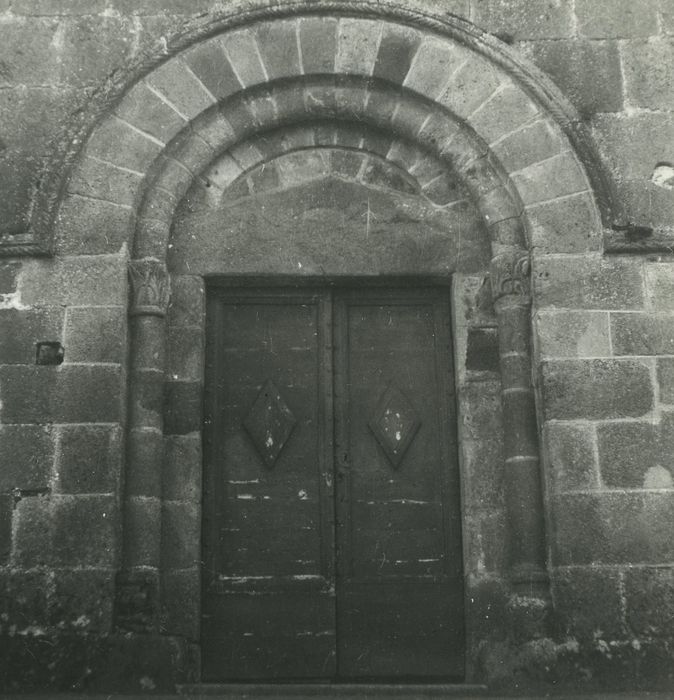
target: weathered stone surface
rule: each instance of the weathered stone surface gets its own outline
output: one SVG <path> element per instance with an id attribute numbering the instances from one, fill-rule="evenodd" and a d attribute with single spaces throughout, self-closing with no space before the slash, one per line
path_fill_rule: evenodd
<path id="1" fill-rule="evenodd" d="M 200 618 L 200 573 L 198 568 L 166 572 L 162 579 L 162 599 L 163 611 L 162 615 L 163 625 L 168 634 L 182 636 L 194 641 L 199 640 Z"/>
<path id="2" fill-rule="evenodd" d="M 255 37 L 251 32 L 243 30 L 228 34 L 223 41 L 226 54 L 239 81 L 245 88 L 265 81 L 265 70 L 260 58 Z"/>
<path id="3" fill-rule="evenodd" d="M 54 498 L 53 530 L 53 558 L 56 565 L 73 567 L 77 566 L 114 567 L 116 559 L 116 534 L 118 529 L 116 498 L 111 496 L 83 496 L 63 496 Z"/>
<path id="4" fill-rule="evenodd" d="M 53 592 L 50 597 L 49 616 L 51 624 L 62 630 L 70 630 L 80 632 L 90 632 L 109 633 L 112 629 L 112 613 L 114 593 L 114 570 L 76 570 L 60 569 L 54 573 Z"/>
<path id="5" fill-rule="evenodd" d="M 652 423 L 629 422 L 603 424 L 597 427 L 598 451 L 601 474 L 603 484 L 612 488 L 644 488 L 646 474 L 654 468 L 661 460 L 658 426 Z"/>
<path id="6" fill-rule="evenodd" d="M 461 454 L 463 474 L 464 506 L 467 511 L 486 509 L 493 507 L 503 507 L 504 496 L 503 489 L 503 482 L 505 478 L 503 463 L 503 442 L 500 436 L 486 436 L 482 440 L 466 439 L 461 440 Z"/>
<path id="7" fill-rule="evenodd" d="M 12 519 L 14 507 L 14 499 L 13 495 L 7 493 L 3 494 L 0 493 L 0 566 L 4 566 L 8 563 L 12 549 Z"/>
<path id="8" fill-rule="evenodd" d="M 584 192 L 541 204 L 532 204 L 526 207 L 526 215 L 531 225 L 531 240 L 534 250 L 543 254 L 592 252 L 601 250 L 602 240 L 600 220 L 591 193 Z"/>
<path id="9" fill-rule="evenodd" d="M 634 634 L 649 636 L 669 635 L 674 623 L 674 568 L 670 566 L 661 568 L 641 567 L 629 567 L 625 572 L 625 598 L 627 613 L 627 623 Z"/>
<path id="10" fill-rule="evenodd" d="M 161 93 L 171 104 L 178 113 L 188 120 L 192 119 L 215 103 L 215 98 L 208 91 L 195 74 L 181 60 L 173 60 L 167 62 L 151 73 L 147 80 L 150 85 Z"/>
<path id="11" fill-rule="evenodd" d="M 517 130 L 495 143 L 492 147 L 493 151 L 508 172 L 517 171 L 534 163 L 544 160 L 560 153 L 563 148 L 562 136 L 556 125 L 545 119 L 540 119 Z"/>
<path id="12" fill-rule="evenodd" d="M 297 29 L 298 29 L 296 20 L 265 23 L 257 29 L 257 41 L 266 71 L 270 79 L 286 76 L 292 76 L 300 74 L 300 59 L 298 50 Z"/>
<path id="13" fill-rule="evenodd" d="M 48 602 L 47 597 L 49 588 L 48 581 L 49 574 L 44 571 L 21 571 L 6 569 L 0 572 L 0 633 L 6 635 L 13 625 L 19 634 L 32 626 L 40 627 L 46 622 Z"/>
<path id="14" fill-rule="evenodd" d="M 99 362 L 120 363 L 124 361 L 126 349 L 126 322 L 127 318 L 126 309 L 120 307 L 83 307 L 69 308 L 67 311 L 65 329 L 65 345 L 68 349 L 67 362 Z"/>
<path id="15" fill-rule="evenodd" d="M 74 171 L 68 184 L 68 192 L 129 206 L 134 204 L 141 181 L 141 175 L 130 171 L 119 169 L 108 163 L 88 157 L 84 157 Z"/>
<path id="16" fill-rule="evenodd" d="M 190 50 L 182 54 L 182 58 L 192 71 L 216 99 L 223 99 L 234 93 L 239 91 L 242 87 L 227 58 L 224 53 L 221 41 L 211 40 L 199 44 Z"/>
<path id="17" fill-rule="evenodd" d="M 657 0 L 644 0 L 637 5 L 629 0 L 576 0 L 575 11 L 578 23 L 578 31 L 582 36 L 595 39 L 616 38 L 647 37 L 658 33 L 657 10 Z"/>
<path id="18" fill-rule="evenodd" d="M 588 359 L 584 360 L 553 360 L 542 363 L 544 413 L 547 418 L 566 420 L 635 417 L 641 416 L 652 410 L 654 397 L 649 366 L 637 360 Z"/>
<path id="19" fill-rule="evenodd" d="M 170 327 L 168 335 L 168 372 L 172 380 L 189 381 L 202 381 L 204 372 L 203 343 L 203 335 L 201 327 Z"/>
<path id="20" fill-rule="evenodd" d="M 111 116 L 99 125 L 96 131 L 87 142 L 86 154 L 125 168 L 144 174 L 161 150 L 161 143 L 154 137 L 150 135 L 145 135 L 117 117 Z"/>
<path id="21" fill-rule="evenodd" d="M 383 29 L 382 22 L 347 18 L 343 18 L 339 20 L 338 31 L 338 44 L 335 62 L 335 71 L 348 74 L 370 76 L 372 74 Z"/>
<path id="22" fill-rule="evenodd" d="M 337 42 L 337 28 L 338 24 L 335 19 L 327 17 L 307 17 L 299 20 L 299 33 L 304 71 L 306 74 L 321 73 L 330 73 L 334 71 L 335 53 Z"/>
<path id="23" fill-rule="evenodd" d="M 592 256 L 569 255 L 564 257 L 541 257 L 536 259 L 534 264 L 533 281 L 534 291 L 539 308 L 551 306 L 573 309 L 641 309 L 644 303 L 640 262 L 635 260 L 615 258 L 609 259 Z"/>
<path id="24" fill-rule="evenodd" d="M 198 327 L 203 324 L 205 311 L 204 307 L 205 291 L 203 278 L 197 276 L 183 275 L 171 275 L 171 295 L 168 310 L 168 319 L 169 325 L 182 326 L 194 326 Z"/>
<path id="25" fill-rule="evenodd" d="M 421 40 L 420 34 L 416 31 L 385 23 L 383 29 L 378 51 L 373 70 L 373 76 L 396 84 L 402 84 L 406 77 Z"/>
<path id="26" fill-rule="evenodd" d="M 124 561 L 133 566 L 149 567 L 158 568 L 160 564 L 161 504 L 157 498 L 135 497 L 124 501 L 124 520 L 125 534 L 123 543 L 124 549 Z"/>
<path id="27" fill-rule="evenodd" d="M 674 110 L 674 72 L 672 68 L 674 61 L 674 38 L 663 38 L 646 41 L 634 41 L 626 44 L 623 50 L 623 62 L 627 96 L 629 103 L 634 106 L 655 109 Z"/>
<path id="28" fill-rule="evenodd" d="M 531 121 L 539 114 L 537 105 L 520 87 L 509 83 L 500 89 L 469 116 L 469 122 L 478 135 L 490 144 Z"/>
<path id="29" fill-rule="evenodd" d="M 163 444 L 163 437 L 158 429 L 131 429 L 127 436 L 127 459 L 125 465 L 125 491 L 127 495 L 151 497 L 160 497 L 163 468 L 162 464 Z"/>
<path id="30" fill-rule="evenodd" d="M 103 16 L 94 17 L 80 16 L 64 19 L 58 29 L 61 34 L 59 57 L 61 82 L 76 86 L 96 85 L 101 83 L 116 69 L 134 54 L 134 27 L 132 21 L 126 17 Z"/>
<path id="31" fill-rule="evenodd" d="M 674 315 L 668 314 L 624 313 L 612 312 L 610 316 L 611 324 L 611 336 L 615 355 L 661 355 L 674 354 Z"/>
<path id="32" fill-rule="evenodd" d="M 12 564 L 16 567 L 28 569 L 41 566 L 50 565 L 53 561 L 52 536 L 52 519 L 51 498 L 46 495 L 41 495 L 22 498 L 16 503 L 13 515 L 13 537 Z"/>
<path id="33" fill-rule="evenodd" d="M 553 200 L 589 190 L 589 183 L 580 163 L 574 155 L 567 151 L 544 162 L 531 165 L 513 175 L 512 179 L 518 193 L 525 204 L 531 204 Z"/>
<path id="34" fill-rule="evenodd" d="M 467 514 L 464 520 L 465 526 L 464 536 L 466 537 L 466 572 L 469 585 L 471 578 L 483 576 L 490 573 L 503 574 L 507 568 L 507 535 L 506 516 L 502 509 L 491 506 L 486 509 Z M 493 629 L 489 618 L 483 615 L 469 618 L 473 624 Z M 489 605 L 484 613 L 490 614 Z"/>
<path id="35" fill-rule="evenodd" d="M 672 300 L 674 297 L 674 278 L 671 274 L 671 268 L 668 263 L 654 262 L 648 262 L 644 267 L 644 275 L 647 298 L 651 307 L 657 311 L 672 311 Z"/>
<path id="36" fill-rule="evenodd" d="M 671 523 L 674 516 L 674 492 L 655 492 L 647 493 L 614 491 L 605 493 L 587 494 L 572 494 L 553 497 L 553 552 L 554 562 L 559 565 L 600 563 L 605 564 L 655 564 L 670 563 L 674 555 L 674 543 L 671 537 Z"/>
<path id="37" fill-rule="evenodd" d="M 34 364 L 36 360 L 36 344 L 42 341 L 61 342 L 63 337 L 64 310 L 58 307 L 44 307 L 29 309 L 0 309 L 0 361 L 4 364 Z"/>
<path id="38" fill-rule="evenodd" d="M 620 572 L 615 569 L 584 567 L 575 567 L 570 569 L 562 568 L 553 569 L 551 580 L 556 620 L 562 634 L 593 640 L 600 638 L 611 638 L 623 636 L 623 617 L 621 601 L 621 589 Z"/>
<path id="39" fill-rule="evenodd" d="M 119 488 L 121 457 L 121 432 L 118 427 L 77 425 L 60 427 L 59 447 L 55 470 L 58 475 L 59 492 L 69 494 L 97 494 L 116 493 Z"/>
<path id="40" fill-rule="evenodd" d="M 200 556 L 200 510 L 196 504 L 188 503 L 167 502 L 162 505 L 162 565 L 168 569 L 192 569 L 199 560 Z"/>
<path id="41" fill-rule="evenodd" d="M 450 45 L 443 41 L 425 38 L 419 47 L 414 60 L 404 82 L 406 86 L 432 99 L 438 98 L 447 83 L 449 76 L 460 67 L 466 56 L 465 52 L 458 46 Z"/>
<path id="42" fill-rule="evenodd" d="M 164 442 L 164 462 L 162 468 L 162 494 L 164 500 L 172 501 L 201 502 L 201 481 L 202 461 L 201 438 L 199 432 L 186 435 L 165 437 Z"/>
<path id="43" fill-rule="evenodd" d="M 562 311 L 550 311 L 542 310 L 536 314 L 536 329 L 540 354 L 544 357 L 607 357 L 612 355 L 609 334 L 609 316 L 608 312 Z"/>
<path id="44" fill-rule="evenodd" d="M 662 403 L 669 404 L 674 404 L 674 358 L 658 358 L 657 363 L 657 373 L 659 388 L 659 399 Z"/>
<path id="45" fill-rule="evenodd" d="M 21 268 L 21 263 L 17 261 L 4 261 L 0 263 L 0 294 L 10 294 L 16 291 L 18 278 Z"/>
<path id="46" fill-rule="evenodd" d="M 201 429 L 202 401 L 202 386 L 199 382 L 187 381 L 169 381 L 165 383 L 164 400 L 164 434 L 169 435 L 184 435 Z"/>
<path id="47" fill-rule="evenodd" d="M 526 0 L 477 0 L 473 4 L 473 21 L 479 26 L 509 43 L 516 39 L 569 37 L 573 35 L 573 16 L 572 3 L 567 0 L 541 3 L 541 6 L 535 8 Z"/>
<path id="48" fill-rule="evenodd" d="M 600 114 L 593 116 L 591 121 L 592 131 L 602 155 L 617 178 L 621 180 L 649 180 L 657 163 L 668 158 L 667 154 L 674 139 L 674 115 L 666 112 L 641 112 L 634 114 Z"/>
<path id="49" fill-rule="evenodd" d="M 90 257 L 69 257 L 46 260 L 32 259 L 24 263 L 21 280 L 21 302 L 26 305 L 82 305 L 86 306 L 103 305 L 126 305 L 127 279 L 127 270 L 126 261 L 115 256 L 94 256 Z"/>
<path id="50" fill-rule="evenodd" d="M 28 21 L 24 18 L 11 18 L 0 23 L 0 64 L 4 68 L 0 72 L 0 84 L 7 85 L 17 84 L 41 86 L 58 84 L 59 80 L 59 70 L 58 51 L 54 41 L 59 25 L 55 19 L 32 19 Z"/>
<path id="51" fill-rule="evenodd" d="M 527 47 L 527 53 L 538 67 L 549 75 L 555 83 L 583 115 L 620 111 L 623 106 L 623 88 L 619 53 L 617 43 L 609 42 L 581 41 L 574 39 L 570 40 L 536 42 Z"/>
<path id="52" fill-rule="evenodd" d="M 0 471 L 0 493 L 8 493 L 18 488 L 30 490 L 46 488 L 50 482 L 54 456 L 54 430 L 49 426 L 25 425 L 2 425 L 0 429 L 0 463 L 2 467 Z"/>
<path id="53" fill-rule="evenodd" d="M 0 396 L 2 400 L 1 418 L 4 423 L 90 422 L 117 422 L 121 411 L 121 377 L 119 367 L 109 366 L 62 365 L 57 368 L 49 366 L 32 367 L 16 365 L 0 366 Z M 105 401 L 99 400 L 103 396 Z"/>
<path id="54" fill-rule="evenodd" d="M 543 446 L 547 453 L 549 468 L 546 473 L 552 493 L 561 493 L 578 490 L 593 489 L 599 487 L 599 476 L 596 455 L 596 443 L 594 430 L 591 426 L 584 424 L 549 422 L 545 424 Z"/>

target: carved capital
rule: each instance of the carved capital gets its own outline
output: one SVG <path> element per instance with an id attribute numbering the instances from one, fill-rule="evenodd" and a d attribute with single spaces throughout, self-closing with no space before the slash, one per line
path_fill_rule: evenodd
<path id="1" fill-rule="evenodd" d="M 528 303 L 530 299 L 530 263 L 528 253 L 521 249 L 514 249 L 497 255 L 492 260 L 490 266 L 490 276 L 492 291 L 492 295 L 494 302 L 504 297 L 514 297 L 521 303 Z"/>
<path id="2" fill-rule="evenodd" d="M 169 301 L 170 288 L 168 271 L 163 263 L 153 260 L 131 260 L 128 267 L 130 287 L 130 301 L 129 312 L 130 316 L 151 315 L 165 317 Z"/>

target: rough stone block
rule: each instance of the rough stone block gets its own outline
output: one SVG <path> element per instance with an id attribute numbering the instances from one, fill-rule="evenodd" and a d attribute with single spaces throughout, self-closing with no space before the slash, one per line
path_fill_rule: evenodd
<path id="1" fill-rule="evenodd" d="M 76 425 L 78 426 L 64 426 L 59 429 L 59 447 L 55 471 L 58 475 L 59 492 L 69 494 L 100 494 L 117 493 L 119 489 L 121 458 L 121 430 L 117 427 Z"/>
<path id="2" fill-rule="evenodd" d="M 674 354 L 674 315 L 669 314 L 623 313 L 612 312 L 610 315 L 611 319 L 611 334 L 614 355 L 665 355 Z"/>
<path id="3" fill-rule="evenodd" d="M 526 207 L 525 211 L 531 227 L 531 242 L 536 251 L 546 254 L 565 253 L 578 253 L 601 250 L 602 240 L 600 219 L 591 193 L 585 192 L 542 204 L 533 204 Z"/>
<path id="4" fill-rule="evenodd" d="M 491 437 L 503 435 L 503 428 L 501 404 L 501 389 L 500 382 L 491 381 L 474 383 L 468 382 L 461 386 L 459 390 L 459 425 L 462 438 L 479 441 L 487 436 Z"/>
<path id="5" fill-rule="evenodd" d="M 127 284 L 127 265 L 124 259 L 113 256 L 95 256 L 91 257 L 71 257 L 46 260 L 31 259 L 24 263 L 20 288 L 22 304 L 30 306 L 61 305 L 75 306 L 114 305 L 126 306 Z"/>
<path id="6" fill-rule="evenodd" d="M 466 572 L 468 580 L 487 574 L 502 573 L 507 570 L 507 530 L 505 513 L 500 509 L 492 507 L 487 509 L 466 515 L 464 519 L 464 534 L 466 545 Z M 493 615 L 493 611 L 485 604 L 485 613 Z M 490 620 L 490 629 L 493 629 L 493 616 Z M 471 618 L 477 622 L 481 618 Z M 477 598 L 471 594 L 470 598 Z"/>
<path id="7" fill-rule="evenodd" d="M 297 34 L 298 26 L 296 20 L 281 21 L 277 21 L 263 24 L 256 30 L 257 41 L 268 76 L 272 80 L 280 77 L 295 76 L 301 73 Z"/>
<path id="8" fill-rule="evenodd" d="M 608 312 L 562 311 L 547 311 L 543 310 L 536 315 L 536 329 L 539 347 L 540 355 L 544 357 L 607 357 L 612 354 L 609 336 L 609 316 Z"/>
<path id="9" fill-rule="evenodd" d="M 108 633 L 112 631 L 112 622 L 114 591 L 114 570 L 78 570 L 56 569 L 53 584 L 54 589 L 50 599 L 49 615 L 51 624 L 65 631 Z"/>
<path id="10" fill-rule="evenodd" d="M 121 411 L 121 377 L 119 367 L 71 365 L 30 367 L 15 365 L 0 366 L 0 396 L 2 400 L 1 418 L 4 423 L 93 422 L 118 422 Z"/>
<path id="11" fill-rule="evenodd" d="M 621 584 L 619 571 L 588 567 L 554 568 L 551 579 L 553 601 L 558 624 L 562 634 L 593 641 L 599 638 L 614 638 L 623 636 L 623 615 L 621 605 Z"/>
<path id="12" fill-rule="evenodd" d="M 196 503 L 201 501 L 202 447 L 200 433 L 195 433 L 187 435 L 165 437 L 164 442 L 164 461 L 162 473 L 162 494 L 164 500 L 173 501 L 184 501 Z"/>
<path id="13" fill-rule="evenodd" d="M 668 159 L 671 145 L 674 140 L 674 117 L 671 113 L 645 112 L 634 114 L 607 115 L 601 114 L 593 116 L 591 123 L 593 135 L 601 153 L 615 177 L 620 180 L 649 180 L 657 163 Z"/>
<path id="14" fill-rule="evenodd" d="M 204 353 L 202 328 L 185 326 L 179 327 L 169 327 L 168 340 L 168 373 L 173 381 L 193 381 L 198 382 L 203 381 L 204 369 Z"/>
<path id="15" fill-rule="evenodd" d="M 643 285 L 640 262 L 628 259 L 614 258 L 609 259 L 595 256 L 568 255 L 563 257 L 541 257 L 536 259 L 534 264 L 533 281 L 535 295 L 539 308 L 550 306 L 573 309 L 600 309 L 604 310 L 641 309 L 644 304 Z"/>
<path id="16" fill-rule="evenodd" d="M 240 31 L 229 33 L 223 41 L 225 51 L 240 83 L 246 88 L 266 81 L 265 69 L 261 62 L 256 41 L 254 35 L 245 29 Z"/>
<path id="17" fill-rule="evenodd" d="M 659 388 L 659 401 L 666 404 L 674 404 L 674 358 L 658 358 L 657 363 L 657 373 Z"/>
<path id="18" fill-rule="evenodd" d="M 125 168 L 144 174 L 162 149 L 161 143 L 154 137 L 145 135 L 134 129 L 121 119 L 115 116 L 111 116 L 99 125 L 87 143 L 86 154 Z"/>
<path id="19" fill-rule="evenodd" d="M 652 423 L 632 422 L 602 424 L 597 427 L 598 451 L 602 482 L 607 486 L 613 488 L 647 488 L 647 475 L 653 471 L 660 460 L 659 428 Z"/>
<path id="20" fill-rule="evenodd" d="M 460 47 L 441 40 L 430 38 L 424 38 L 418 49 L 409 71 L 404 81 L 405 86 L 431 99 L 435 99 L 439 97 L 447 83 L 449 76 L 453 74 L 467 58 L 466 52 Z"/>
<path id="21" fill-rule="evenodd" d="M 201 430 L 202 398 L 202 384 L 195 382 L 188 382 L 170 381 L 165 383 L 164 402 L 164 434 L 169 435 L 182 435 Z"/>
<path id="22" fill-rule="evenodd" d="M 52 542 L 52 521 L 51 498 L 45 495 L 21 498 L 17 503 L 14 510 L 13 525 L 14 544 L 12 554 L 12 562 L 14 566 L 28 569 L 51 564 L 53 559 Z"/>
<path id="23" fill-rule="evenodd" d="M 172 59 L 153 71 L 147 78 L 148 83 L 154 88 L 159 91 L 184 118 L 191 120 L 210 107 L 215 103 L 215 99 L 197 77 L 181 59 Z"/>
<path id="24" fill-rule="evenodd" d="M 162 566 L 168 569 L 192 569 L 200 561 L 200 508 L 195 504 L 169 502 L 162 505 Z"/>
<path id="25" fill-rule="evenodd" d="M 482 440 L 465 439 L 461 441 L 462 475 L 463 483 L 464 507 L 469 511 L 503 507 L 504 495 L 503 442 L 499 436 L 485 435 Z"/>
<path id="26" fill-rule="evenodd" d="M 622 216 L 626 222 L 636 222 L 640 225 L 660 229 L 664 233 L 670 230 L 671 223 L 674 219 L 674 199 L 670 190 L 656 185 L 652 181 L 631 180 L 616 182 L 616 195 L 621 205 Z"/>
<path id="27" fill-rule="evenodd" d="M 2 467 L 0 471 L 0 493 L 9 493 L 15 488 L 28 490 L 39 489 L 47 487 L 50 481 L 54 456 L 54 432 L 50 426 L 23 425 L 5 425 L 0 427 L 0 463 Z"/>
<path id="28" fill-rule="evenodd" d="M 64 310 L 60 307 L 44 307 L 29 309 L 0 309 L 0 361 L 4 364 L 22 364 L 31 365 L 36 363 L 36 344 L 41 341 L 59 342 L 63 341 L 63 332 Z"/>
<path id="29" fill-rule="evenodd" d="M 126 325 L 127 315 L 124 307 L 77 307 L 67 309 L 65 329 L 65 345 L 67 349 L 66 361 L 73 362 L 100 362 L 121 363 L 125 360 L 126 344 Z"/>
<path id="30" fill-rule="evenodd" d="M 134 218 L 134 211 L 128 206 L 76 194 L 67 194 L 59 208 L 54 235 L 55 245 L 59 255 L 94 255 L 118 252 L 129 240 Z"/>
<path id="31" fill-rule="evenodd" d="M 116 499 L 110 496 L 64 496 L 54 498 L 53 535 L 53 551 L 54 561 L 57 565 L 69 567 L 115 567 L 117 548 L 116 538 L 118 523 Z"/>
<path id="32" fill-rule="evenodd" d="M 168 634 L 184 637 L 195 641 L 199 640 L 199 633 L 200 611 L 199 606 L 201 581 L 199 569 L 193 568 L 188 570 L 167 572 L 162 579 L 162 590 L 163 624 Z"/>
<path id="33" fill-rule="evenodd" d="M 438 102 L 449 109 L 455 114 L 465 119 L 494 95 L 503 82 L 503 76 L 490 64 L 486 61 L 472 57 L 451 76 L 446 87 L 439 97 Z"/>
<path id="34" fill-rule="evenodd" d="M 599 484 L 599 476 L 596 455 L 596 442 L 594 430 L 591 426 L 584 424 L 570 424 L 555 422 L 547 422 L 544 429 L 544 447 L 547 453 L 549 462 L 549 468 L 546 473 L 549 479 L 549 485 L 553 493 L 562 493 L 577 490 L 598 488 Z"/>
<path id="35" fill-rule="evenodd" d="M 541 38 L 552 39 L 573 36 L 574 31 L 573 4 L 570 0 L 557 0 L 553 2 L 544 2 L 532 7 L 530 0 L 476 0 L 472 5 L 472 21 L 480 27 L 509 43 L 518 39 Z"/>
<path id="36" fill-rule="evenodd" d="M 187 120 L 158 96 L 145 82 L 141 80 L 124 96 L 115 113 L 125 121 L 161 141 L 167 143 L 186 126 Z"/>
<path id="37" fill-rule="evenodd" d="M 6 632 L 12 625 L 16 625 L 16 631 L 20 633 L 32 626 L 40 627 L 46 624 L 48 615 L 47 610 L 48 603 L 47 596 L 49 589 L 49 574 L 43 571 L 29 571 L 5 570 L 0 572 L 0 618 L 2 622 L 2 631 Z"/>
<path id="38" fill-rule="evenodd" d="M 184 61 L 207 89 L 217 100 L 221 100 L 241 90 L 242 86 L 232 68 L 223 50 L 222 44 L 217 38 L 199 44 L 182 55 Z"/>
<path id="39" fill-rule="evenodd" d="M 539 202 L 545 202 L 590 190 L 588 180 L 582 167 L 572 153 L 567 151 L 546 161 L 526 167 L 512 176 L 513 183 L 524 204 L 531 204 Z"/>
<path id="40" fill-rule="evenodd" d="M 545 119 L 540 119 L 511 133 L 495 143 L 491 148 L 507 172 L 513 172 L 556 155 L 560 153 L 564 147 L 562 134 L 556 125 Z"/>
<path id="41" fill-rule="evenodd" d="M 625 597 L 627 612 L 627 624 L 633 633 L 640 636 L 668 636 L 671 632 L 674 621 L 674 568 L 669 566 L 660 568 L 644 567 L 630 567 L 625 572 Z"/>
<path id="42" fill-rule="evenodd" d="M 582 36 L 594 39 L 615 38 L 647 37 L 658 33 L 657 8 L 657 0 L 643 0 L 637 4 L 629 0 L 576 0 L 575 9 L 578 25 L 578 32 Z"/>
<path id="43" fill-rule="evenodd" d="M 542 383 L 544 412 L 547 418 L 564 420 L 583 419 L 591 420 L 642 416 L 652 410 L 654 395 L 649 366 L 637 360 L 588 359 L 584 360 L 555 360 L 542 363 Z"/>
<path id="44" fill-rule="evenodd" d="M 631 106 L 655 109 L 670 110 L 674 109 L 674 72 L 671 68 L 674 64 L 674 38 L 663 38 L 649 41 L 633 41 L 626 44 L 623 48 L 623 63 L 627 98 Z"/>
<path id="45" fill-rule="evenodd" d="M 337 20 L 327 17 L 307 17 L 299 20 L 299 34 L 304 72 L 308 75 L 312 74 L 333 73 L 334 69 L 337 41 Z"/>
<path id="46" fill-rule="evenodd" d="M 128 206 L 134 205 L 142 179 L 140 175 L 126 170 L 122 170 L 110 164 L 85 156 L 77 165 L 68 184 L 68 192 L 96 199 L 100 199 Z"/>
<path id="47" fill-rule="evenodd" d="M 674 277 L 671 273 L 671 265 L 667 262 L 660 263 L 654 262 L 648 262 L 644 266 L 644 276 L 647 293 L 647 297 L 651 307 L 658 311 L 672 311 L 672 299 L 674 299 Z"/>
<path id="48" fill-rule="evenodd" d="M 417 31 L 384 22 L 381 38 L 373 71 L 374 77 L 396 84 L 402 84 L 407 75 L 414 57 L 421 41 L 421 36 Z"/>
<path id="49" fill-rule="evenodd" d="M 161 431 L 164 391 L 164 377 L 162 372 L 157 370 L 137 370 L 132 375 L 133 392 L 129 409 L 129 424 L 139 428 L 150 428 Z"/>
<path id="50" fill-rule="evenodd" d="M 62 82 L 79 87 L 100 84 L 115 70 L 134 54 L 134 26 L 130 18 L 103 16 L 92 17 L 80 16 L 63 19 L 58 31 L 64 33 L 61 40 L 60 61 L 61 69 L 60 78 Z"/>
<path id="51" fill-rule="evenodd" d="M 60 64 L 57 40 L 58 20 L 46 18 L 42 19 L 14 17 L 0 23 L 0 64 L 3 68 L 0 72 L 0 85 L 12 86 L 17 84 L 35 86 L 56 85 L 59 81 Z"/>
<path id="52" fill-rule="evenodd" d="M 348 18 L 343 18 L 339 20 L 338 33 L 338 43 L 335 64 L 335 72 L 357 75 L 372 76 L 383 28 L 383 22 Z"/>
<path id="53" fill-rule="evenodd" d="M 506 135 L 511 133 L 528 122 L 532 121 L 539 114 L 537 105 L 522 89 L 514 85 L 507 85 L 498 91 L 469 117 L 469 123 L 482 138 L 490 144 Z"/>
<path id="54" fill-rule="evenodd" d="M 597 42 L 572 39 L 570 40 L 537 42 L 527 47 L 527 53 L 537 66 L 551 77 L 553 81 L 577 108 L 582 115 L 590 115 L 600 112 L 619 112 L 623 105 L 623 86 L 619 51 L 616 42 Z"/>
<path id="55" fill-rule="evenodd" d="M 593 494 L 572 494 L 553 497 L 553 558 L 557 565 L 574 565 L 595 563 L 606 564 L 653 564 L 670 563 L 674 556 L 674 542 L 671 537 L 671 523 L 674 516 L 674 492 L 652 492 L 646 493 L 613 491 Z"/>

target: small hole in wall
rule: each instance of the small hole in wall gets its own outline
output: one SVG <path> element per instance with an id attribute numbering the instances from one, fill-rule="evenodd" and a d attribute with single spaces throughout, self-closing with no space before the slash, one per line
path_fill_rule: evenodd
<path id="1" fill-rule="evenodd" d="M 59 341 L 44 341 L 36 343 L 36 365 L 61 365 L 64 359 L 64 348 Z"/>

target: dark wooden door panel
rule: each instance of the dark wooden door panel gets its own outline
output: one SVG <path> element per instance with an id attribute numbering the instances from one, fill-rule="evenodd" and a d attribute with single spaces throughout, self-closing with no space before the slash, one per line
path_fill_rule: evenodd
<path id="1" fill-rule="evenodd" d="M 230 680 L 331 677 L 335 671 L 335 631 L 332 463 L 332 427 L 330 307 L 324 294 L 290 292 L 282 295 L 248 291 L 244 294 L 231 293 L 209 299 L 208 324 L 213 330 L 207 348 L 208 372 L 206 433 L 209 437 L 205 471 L 204 524 L 205 571 L 202 632 L 204 680 Z"/>
<path id="2" fill-rule="evenodd" d="M 336 376 L 338 477 L 336 499 L 338 673 L 344 677 L 446 677 L 463 675 L 463 619 L 461 543 L 455 515 L 459 509 L 458 472 L 455 455 L 448 300 L 444 292 L 376 291 L 344 294 L 336 303 Z"/>
<path id="3" fill-rule="evenodd" d="M 206 445 L 204 500 L 204 584 L 202 642 L 203 680 L 461 677 L 463 673 L 463 608 L 459 497 L 452 392 L 448 296 L 445 291 L 372 289 L 319 291 L 317 290 L 220 290 L 210 295 L 208 306 Z"/>

